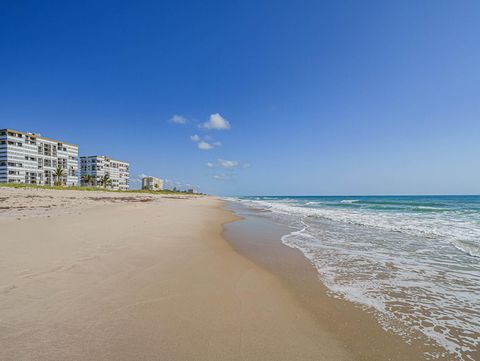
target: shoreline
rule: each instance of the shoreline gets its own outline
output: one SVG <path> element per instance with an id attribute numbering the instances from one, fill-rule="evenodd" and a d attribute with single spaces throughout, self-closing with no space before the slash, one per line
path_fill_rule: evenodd
<path id="1" fill-rule="evenodd" d="M 178 197 L 135 195 L 122 197 L 108 196 L 101 192 L 26 190 L 4 191 L 0 190 L 1 201 L 25 208 L 5 209 L 0 213 L 0 225 L 3 231 L 0 243 L 0 358 L 7 361 L 80 360 L 130 360 L 143 359 L 196 360 L 353 360 L 352 355 L 331 333 L 319 324 L 277 277 L 236 252 L 223 237 L 224 225 L 237 219 L 233 213 L 224 209 L 222 201 L 211 197 Z"/>
<path id="2" fill-rule="evenodd" d="M 262 216 L 262 212 L 244 208 L 231 202 L 227 202 L 226 208 L 239 216 L 241 220 L 226 225 L 225 237 L 235 250 L 279 278 L 282 282 L 307 310 L 311 311 L 312 316 L 339 340 L 345 348 L 351 352 L 355 360 L 425 360 L 430 358 L 426 354 L 434 352 L 445 355 L 436 357 L 437 360 L 452 360 L 452 355 L 448 355 L 444 351 L 420 334 L 409 344 L 399 335 L 383 329 L 371 311 L 357 304 L 334 296 L 321 281 L 318 272 L 314 266 L 300 250 L 292 248 L 282 243 L 281 237 L 290 233 L 291 229 Z"/>

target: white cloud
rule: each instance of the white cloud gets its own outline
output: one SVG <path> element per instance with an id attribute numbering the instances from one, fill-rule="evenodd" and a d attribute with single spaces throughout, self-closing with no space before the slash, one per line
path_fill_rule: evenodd
<path id="1" fill-rule="evenodd" d="M 229 121 L 222 117 L 219 113 L 214 113 L 216 114 L 211 114 L 210 117 L 209 121 L 206 122 L 202 124 L 201 123 L 201 127 L 207 129 L 226 130 L 231 128 Z"/>
<path id="2" fill-rule="evenodd" d="M 180 115 L 174 115 L 168 120 L 171 122 L 177 124 L 185 124 L 187 123 L 187 119 L 184 117 Z"/>
<path id="3" fill-rule="evenodd" d="M 229 169 L 238 168 L 236 167 L 242 166 L 245 168 L 249 167 L 251 165 L 248 163 L 242 163 L 238 161 L 234 160 L 228 160 L 219 158 L 216 163 L 210 162 L 206 163 L 207 167 L 212 168 L 220 168 Z"/>
<path id="4" fill-rule="evenodd" d="M 219 159 L 219 166 L 223 168 L 234 168 L 238 166 L 239 164 L 239 162 L 238 161 L 230 160 Z"/>
<path id="5" fill-rule="evenodd" d="M 198 149 L 203 150 L 209 150 L 214 148 L 215 147 L 211 144 L 204 141 L 200 141 L 197 145 Z"/>
<path id="6" fill-rule="evenodd" d="M 216 174 L 212 176 L 213 179 L 222 181 L 226 181 L 231 180 L 233 175 L 223 173 L 221 174 Z"/>
<path id="7" fill-rule="evenodd" d="M 217 141 L 218 142 L 212 142 L 204 140 L 199 136 L 198 135 L 194 135 L 190 137 L 192 141 L 196 142 L 197 144 L 198 149 L 203 150 L 208 150 L 213 149 L 213 148 L 222 146 L 222 143 Z"/>
<path id="8" fill-rule="evenodd" d="M 192 141 L 198 144 L 197 145 L 198 149 L 203 150 L 208 150 L 213 149 L 213 148 L 222 146 L 222 143 L 219 141 L 213 141 L 213 138 L 207 135 L 207 136 L 202 137 L 197 134 L 195 134 L 190 136 L 191 141 Z"/>

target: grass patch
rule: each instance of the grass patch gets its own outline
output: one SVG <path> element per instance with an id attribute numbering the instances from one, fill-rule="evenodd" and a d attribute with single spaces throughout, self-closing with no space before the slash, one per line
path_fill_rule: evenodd
<path id="1" fill-rule="evenodd" d="M 156 194 L 166 194 L 177 195 L 182 194 L 199 195 L 201 194 L 195 194 L 183 192 L 167 190 L 152 191 L 148 190 L 117 190 L 107 189 L 100 187 L 95 187 L 79 186 L 75 187 L 49 186 L 44 186 L 27 184 L 15 183 L 0 183 L 0 187 L 20 189 L 23 188 L 36 189 L 63 190 L 88 191 L 95 191 L 121 193 L 133 193 Z"/>

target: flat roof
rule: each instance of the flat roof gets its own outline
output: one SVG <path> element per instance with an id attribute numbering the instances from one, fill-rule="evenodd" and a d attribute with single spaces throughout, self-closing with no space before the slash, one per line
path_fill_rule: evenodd
<path id="1" fill-rule="evenodd" d="M 129 162 L 117 160 L 104 155 L 94 155 L 92 156 L 80 156 L 80 159 L 85 158 L 104 158 L 110 161 L 118 162 L 119 163 L 123 163 L 129 165 Z"/>
<path id="2" fill-rule="evenodd" d="M 19 133 L 25 135 L 31 136 L 31 137 L 43 139 L 51 141 L 58 143 L 60 143 L 76 147 L 78 148 L 78 145 L 76 144 L 66 142 L 57 140 L 50 138 L 42 136 L 43 135 L 28 132 L 24 132 L 11 129 L 7 128 L 3 129 L 0 129 L 0 131 L 12 132 Z"/>

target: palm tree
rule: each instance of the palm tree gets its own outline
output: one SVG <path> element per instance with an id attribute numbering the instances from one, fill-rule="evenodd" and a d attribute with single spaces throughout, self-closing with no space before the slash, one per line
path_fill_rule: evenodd
<path id="1" fill-rule="evenodd" d="M 105 188 L 110 185 L 112 184 L 112 180 L 111 180 L 109 175 L 108 174 L 104 174 L 99 180 L 99 184 L 103 186 Z"/>
<path id="2" fill-rule="evenodd" d="M 83 184 L 89 186 L 87 185 L 93 184 L 93 177 L 90 175 L 84 175 L 82 178 Z"/>
<path id="3" fill-rule="evenodd" d="M 57 166 L 57 167 L 54 172 L 53 175 L 54 176 L 56 180 L 54 183 L 55 186 L 63 186 L 63 182 L 64 170 L 61 166 Z"/>

